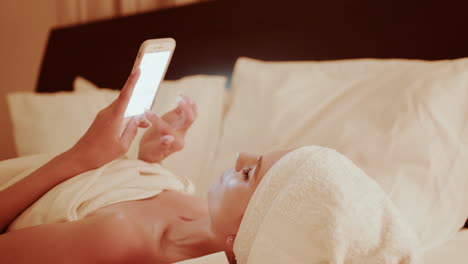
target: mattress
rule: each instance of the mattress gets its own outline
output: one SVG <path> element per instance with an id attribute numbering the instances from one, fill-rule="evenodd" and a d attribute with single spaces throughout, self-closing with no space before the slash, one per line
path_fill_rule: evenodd
<path id="1" fill-rule="evenodd" d="M 452 264 L 464 264 L 468 263 L 468 229 L 464 229 L 456 234 L 456 236 L 444 245 L 440 247 L 427 252 L 424 257 L 425 261 L 424 264 L 439 264 L 443 263 Z"/>

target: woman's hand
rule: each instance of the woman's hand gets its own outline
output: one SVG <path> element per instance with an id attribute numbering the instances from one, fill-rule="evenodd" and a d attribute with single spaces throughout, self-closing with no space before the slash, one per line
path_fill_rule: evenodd
<path id="1" fill-rule="evenodd" d="M 197 108 L 195 103 L 189 98 L 185 96 L 178 96 L 178 104 L 176 108 L 163 115 L 161 118 L 152 112 L 148 111 L 145 113 L 146 119 L 151 122 L 151 127 L 146 131 L 140 142 L 139 159 L 148 162 L 155 163 L 159 163 L 173 153 L 183 149 L 185 142 L 185 135 L 197 116 Z"/>
<path id="2" fill-rule="evenodd" d="M 126 153 L 137 132 L 137 127 L 148 127 L 148 124 L 144 121 L 142 116 L 136 116 L 129 120 L 123 132 L 122 131 L 125 111 L 141 71 L 135 70 L 129 77 L 118 98 L 111 104 L 107 107 L 101 110 L 97 115 L 91 126 L 85 134 L 69 151 L 73 154 L 77 161 L 86 166 L 88 170 L 98 168 L 119 157 Z"/>
<path id="3" fill-rule="evenodd" d="M 136 82 L 139 76 L 139 69 L 131 74 L 119 96 L 111 105 L 100 111 L 93 123 L 85 134 L 72 148 L 56 157 L 29 175 L 5 189 L 0 191 L 0 233 L 23 211 L 53 187 L 79 174 L 89 170 L 97 168 L 117 158 L 125 153 L 128 149 L 137 132 L 138 126 L 143 127 L 150 126 L 146 122 L 142 121 L 142 117 L 137 117 L 130 120 L 122 134 L 121 132 L 123 125 L 123 116 L 133 91 Z"/>

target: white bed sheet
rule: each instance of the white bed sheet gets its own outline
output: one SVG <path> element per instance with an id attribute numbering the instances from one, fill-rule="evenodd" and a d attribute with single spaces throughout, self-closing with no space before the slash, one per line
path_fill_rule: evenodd
<path id="1" fill-rule="evenodd" d="M 425 255 L 425 264 L 440 264 L 444 263 L 451 264 L 464 264 L 468 263 L 468 228 L 458 232 L 455 237 L 441 247 L 428 251 Z"/>

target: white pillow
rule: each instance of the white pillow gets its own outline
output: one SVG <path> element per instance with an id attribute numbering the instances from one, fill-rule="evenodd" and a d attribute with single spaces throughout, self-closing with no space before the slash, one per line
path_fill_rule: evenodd
<path id="1" fill-rule="evenodd" d="M 468 59 L 436 62 L 397 60 L 376 60 L 372 59 L 319 62 L 304 62 L 268 63 L 241 57 L 237 62 L 233 76 L 233 103 L 225 119 L 215 167 L 210 177 L 218 177 L 225 168 L 232 167 L 236 151 L 247 151 L 260 153 L 272 150 L 304 145 L 318 145 L 336 149 L 351 159 L 382 185 L 418 234 L 424 248 L 428 249 L 444 243 L 462 227 L 468 215 L 468 159 L 467 155 L 468 137 Z"/>
<path id="2" fill-rule="evenodd" d="M 85 93 L 59 92 L 51 94 L 38 94 L 30 92 L 16 92 L 7 94 L 7 98 L 12 121 L 16 148 L 18 156 L 23 156 L 44 153 L 59 153 L 69 148 L 84 134 L 98 112 L 115 99 L 116 95 L 114 91 L 108 91 L 97 94 Z"/>
<path id="3" fill-rule="evenodd" d="M 118 91 L 107 89 L 100 89 L 90 82 L 82 78 L 77 78 L 74 83 L 76 92 L 62 92 L 51 94 L 21 93 L 12 93 L 8 95 L 8 100 L 12 117 L 16 147 L 19 156 L 43 153 L 61 153 L 70 147 L 85 133 L 98 111 L 112 102 L 118 96 Z M 191 179 L 197 187 L 197 195 L 203 196 L 203 191 L 208 189 L 211 182 L 207 181 L 206 172 L 211 170 L 212 163 L 217 145 L 220 131 L 224 106 L 224 98 L 226 78 L 219 76 L 200 76 L 185 77 L 177 81 L 164 81 L 160 86 L 153 111 L 161 115 L 176 106 L 176 99 L 179 94 L 187 95 L 196 101 L 198 106 L 198 117 L 186 137 L 186 145 L 184 150 L 174 154 L 164 161 L 164 165 L 170 169 L 176 174 L 185 176 Z M 137 158 L 139 141 L 145 130 L 140 129 L 127 154 L 130 158 Z"/>

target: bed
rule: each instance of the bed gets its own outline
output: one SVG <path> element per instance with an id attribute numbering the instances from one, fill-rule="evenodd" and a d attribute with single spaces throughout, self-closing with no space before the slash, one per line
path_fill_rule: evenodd
<path id="1" fill-rule="evenodd" d="M 52 93 L 76 90 L 90 91 L 99 87 L 119 89 L 127 77 L 140 43 L 147 38 L 172 37 L 177 40 L 177 47 L 165 80 L 178 80 L 184 76 L 201 75 L 225 76 L 209 82 L 195 79 L 186 79 L 184 84 L 173 84 L 173 90 L 167 88 L 167 98 L 175 98 L 177 92 L 191 93 L 189 86 L 213 86 L 209 97 L 193 94 L 199 100 L 211 102 L 204 111 L 215 109 L 221 114 L 215 117 L 207 115 L 205 123 L 220 128 L 236 110 L 230 109 L 241 93 L 234 91 L 236 79 L 234 65 L 247 65 L 250 70 L 281 71 L 260 63 L 246 61 L 236 64 L 237 59 L 242 56 L 268 61 L 313 61 L 317 63 L 349 59 L 372 58 L 384 59 L 449 60 L 468 57 L 468 28 L 464 11 L 468 7 L 468 3 L 461 1 L 450 1 L 442 3 L 435 1 L 406 1 L 400 0 L 388 2 L 335 0 L 329 1 L 223 1 L 219 0 L 86 24 L 51 30 L 36 89 L 37 93 Z M 464 250 L 468 242 L 466 231 L 459 231 L 450 241 L 427 254 L 426 263 L 464 263 L 468 256 Z M 98 96 L 103 104 L 115 95 L 107 89 Z M 209 138 L 220 137 L 221 133 L 206 134 L 202 142 L 209 142 Z M 211 163 L 196 167 L 199 172 L 215 166 Z M 228 87 L 225 96 L 215 86 Z M 219 154 L 212 145 L 213 149 L 208 160 Z M 93 85 L 82 79 L 76 80 L 77 75 L 93 81 Z M 212 104 L 217 98 L 223 98 L 224 103 Z M 168 108 L 170 104 L 164 104 L 158 111 Z M 368 69 L 377 68 L 372 63 L 364 61 L 370 65 Z M 71 105 L 75 99 L 69 98 L 67 102 Z M 97 110 L 91 107 L 88 115 Z M 270 93 L 267 89 L 261 96 Z M 200 150 L 203 145 L 193 147 Z M 229 142 L 223 146 L 229 149 Z M 221 120 L 215 124 L 212 120 Z M 199 164 L 203 161 L 193 161 Z"/>

